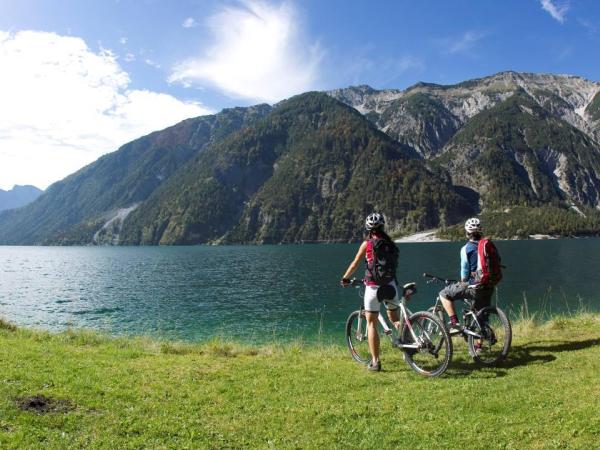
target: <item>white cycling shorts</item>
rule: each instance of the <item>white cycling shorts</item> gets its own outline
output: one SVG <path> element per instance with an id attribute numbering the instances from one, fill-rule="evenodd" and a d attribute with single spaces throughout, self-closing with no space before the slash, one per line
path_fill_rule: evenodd
<path id="1" fill-rule="evenodd" d="M 364 309 L 369 312 L 379 312 L 381 303 L 383 303 L 388 310 L 394 310 L 399 308 L 400 301 L 398 295 L 398 289 L 394 280 L 388 284 L 395 288 L 396 292 L 396 296 L 391 300 L 386 300 L 380 303 L 377 297 L 377 291 L 380 286 L 365 286 L 364 301 Z"/>

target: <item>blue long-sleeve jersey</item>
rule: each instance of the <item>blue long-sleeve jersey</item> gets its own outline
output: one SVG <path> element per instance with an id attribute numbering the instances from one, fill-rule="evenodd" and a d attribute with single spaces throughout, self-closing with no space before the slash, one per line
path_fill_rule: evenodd
<path id="1" fill-rule="evenodd" d="M 478 255 L 477 256 L 478 242 L 480 241 L 468 241 L 462 248 L 460 254 L 460 274 L 461 280 L 466 279 L 470 285 L 477 284 L 477 281 L 473 278 L 472 274 L 476 273 L 477 269 Z"/>

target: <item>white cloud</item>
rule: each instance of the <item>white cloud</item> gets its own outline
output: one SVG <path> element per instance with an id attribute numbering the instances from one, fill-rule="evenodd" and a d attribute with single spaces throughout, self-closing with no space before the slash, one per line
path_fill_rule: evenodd
<path id="1" fill-rule="evenodd" d="M 30 31 L 22 31 L 15 34 L 0 31 L 0 177 L 0 188 L 11 188 L 13 184 L 34 184 L 42 188 L 93 161 L 103 154 L 115 150 L 124 143 L 187 118 L 209 113 L 202 105 L 192 102 L 183 102 L 169 95 L 147 91 L 129 89 L 130 77 L 118 65 L 115 55 L 105 49 L 97 53 L 90 50 L 81 38 L 61 36 L 53 33 Z"/>
<path id="2" fill-rule="evenodd" d="M 425 69 L 425 65 L 421 59 L 411 56 L 404 56 L 394 62 L 394 66 L 396 70 L 397 74 L 401 74 L 411 70 L 419 72 L 423 71 Z"/>
<path id="3" fill-rule="evenodd" d="M 192 28 L 197 26 L 198 25 L 194 18 L 190 17 L 187 17 L 182 24 L 183 27 L 186 28 Z"/>
<path id="4" fill-rule="evenodd" d="M 551 0 L 540 0 L 541 5 L 543 10 L 547 12 L 556 20 L 561 23 L 564 23 L 566 14 L 569 9 L 569 4 L 566 2 L 559 3 L 555 3 Z"/>
<path id="5" fill-rule="evenodd" d="M 119 43 L 123 45 L 126 45 L 128 41 L 127 37 L 122 37 L 119 39 Z"/>
<path id="6" fill-rule="evenodd" d="M 487 36 L 487 33 L 478 31 L 467 31 L 457 39 L 450 40 L 446 40 L 447 52 L 451 54 L 464 53 L 470 52 L 478 41 Z"/>
<path id="7" fill-rule="evenodd" d="M 132 62 L 136 60 L 136 58 L 134 54 L 132 53 L 126 53 L 125 58 L 124 56 L 124 61 L 128 62 Z"/>
<path id="8" fill-rule="evenodd" d="M 597 35 L 600 31 L 598 27 L 587 19 L 579 18 L 577 19 L 578 23 L 586 30 L 589 37 L 593 37 Z"/>
<path id="9" fill-rule="evenodd" d="M 146 64 L 157 69 L 160 69 L 161 67 L 162 66 L 153 60 L 148 58 L 144 60 L 145 64 Z"/>
<path id="10" fill-rule="evenodd" d="M 411 55 L 405 55 L 398 58 L 382 57 L 378 57 L 375 45 L 367 45 L 353 51 L 352 60 L 343 64 L 344 69 L 342 72 L 344 78 L 349 79 L 350 83 L 354 85 L 368 83 L 377 88 L 390 87 L 400 77 L 409 72 L 415 74 L 420 73 L 425 69 L 426 65 L 421 59 Z"/>
<path id="11" fill-rule="evenodd" d="M 168 81 L 192 85 L 208 84 L 214 86 L 233 97 L 272 102 L 315 88 L 318 82 L 318 70 L 323 53 L 318 44 L 307 42 L 299 27 L 300 20 L 296 11 L 290 3 L 271 5 L 258 0 L 246 0 L 238 7 L 226 7 L 209 19 L 207 24 L 212 33 L 214 41 L 200 56 L 190 58 L 176 65 Z"/>

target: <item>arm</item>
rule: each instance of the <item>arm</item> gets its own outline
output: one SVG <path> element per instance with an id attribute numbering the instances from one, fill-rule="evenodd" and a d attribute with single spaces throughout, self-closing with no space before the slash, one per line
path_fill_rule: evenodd
<path id="1" fill-rule="evenodd" d="M 355 257 L 344 274 L 341 280 L 347 280 L 354 272 L 358 268 L 361 263 L 362 259 L 364 259 L 366 251 L 367 243 L 365 240 L 361 245 Z"/>
<path id="2" fill-rule="evenodd" d="M 460 280 L 464 282 L 467 282 L 470 276 L 470 267 L 469 262 L 466 251 L 467 245 L 463 246 L 460 252 Z"/>

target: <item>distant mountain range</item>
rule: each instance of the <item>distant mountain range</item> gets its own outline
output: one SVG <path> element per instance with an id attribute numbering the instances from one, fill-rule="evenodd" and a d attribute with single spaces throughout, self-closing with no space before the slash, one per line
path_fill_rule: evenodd
<path id="1" fill-rule="evenodd" d="M 34 186 L 28 185 L 20 186 L 22 185 L 16 185 L 10 190 L 4 190 L 0 189 L 0 212 L 5 210 L 17 208 L 21 207 L 30 203 L 42 194 L 43 191 Z"/>
<path id="2" fill-rule="evenodd" d="M 449 86 L 421 83 L 404 90 L 376 90 L 364 85 L 324 93 L 312 92 L 293 97 L 272 107 L 266 105 L 229 109 L 215 115 L 194 118 L 131 142 L 55 184 L 29 206 L 0 213 L 0 244 L 138 244 L 257 243 L 347 241 L 360 239 L 363 216 L 373 210 L 385 211 L 391 233 L 407 233 L 434 227 L 447 227 L 471 214 L 519 211 L 520 217 L 541 208 L 555 208 L 579 219 L 595 217 L 600 205 L 600 84 L 577 77 L 506 72 Z"/>

